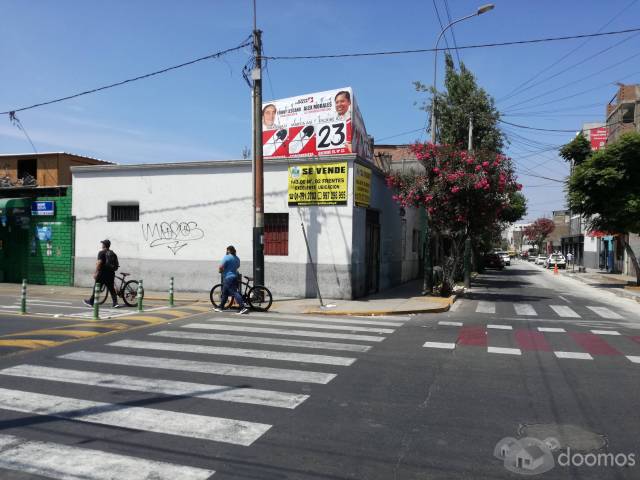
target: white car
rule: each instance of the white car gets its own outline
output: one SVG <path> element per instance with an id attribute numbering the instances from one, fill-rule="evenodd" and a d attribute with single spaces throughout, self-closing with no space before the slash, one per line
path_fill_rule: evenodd
<path id="1" fill-rule="evenodd" d="M 553 253 L 555 254 L 551 254 L 546 260 L 545 263 L 545 267 L 548 268 L 552 268 L 556 265 L 560 268 L 566 268 L 566 262 L 565 257 L 561 254 L 557 253 Z"/>
<path id="2" fill-rule="evenodd" d="M 500 252 L 496 252 L 501 258 L 502 259 L 505 266 L 510 266 L 510 261 L 511 259 L 508 253 L 503 251 L 498 251 Z"/>
<path id="3" fill-rule="evenodd" d="M 540 254 L 536 257 L 535 258 L 535 262 L 534 260 L 535 265 L 545 265 L 546 261 L 548 258 L 549 257 L 545 254 Z"/>

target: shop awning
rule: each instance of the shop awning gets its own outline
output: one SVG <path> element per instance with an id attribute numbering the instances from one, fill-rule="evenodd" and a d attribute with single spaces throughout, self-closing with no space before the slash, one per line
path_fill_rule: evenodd
<path id="1" fill-rule="evenodd" d="M 17 208 L 22 209 L 26 212 L 30 212 L 30 208 L 32 200 L 31 198 L 26 198 L 0 198 L 0 216 L 6 216 L 10 213 L 10 209 L 14 209 Z"/>

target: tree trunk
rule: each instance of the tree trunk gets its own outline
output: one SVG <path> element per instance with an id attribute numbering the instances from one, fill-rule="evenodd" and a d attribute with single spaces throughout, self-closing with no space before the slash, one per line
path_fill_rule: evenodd
<path id="1" fill-rule="evenodd" d="M 637 258 L 626 238 L 624 240 L 624 247 L 632 262 L 635 270 L 636 276 L 636 285 L 640 287 L 640 266 Z"/>

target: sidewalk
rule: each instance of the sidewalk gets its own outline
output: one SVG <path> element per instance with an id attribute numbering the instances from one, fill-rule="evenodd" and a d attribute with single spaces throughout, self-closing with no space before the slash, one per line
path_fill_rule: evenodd
<path id="1" fill-rule="evenodd" d="M 613 274 L 598 270 L 590 269 L 583 273 L 579 273 L 577 270 L 573 271 L 570 267 L 566 271 L 561 270 L 562 274 L 594 287 L 605 289 L 621 297 L 632 299 L 640 302 L 640 287 L 636 287 L 636 278 L 620 274 Z"/>
<path id="2" fill-rule="evenodd" d="M 370 296 L 354 300 L 323 299 L 324 306 L 332 306 L 328 308 L 322 308 L 317 298 L 296 299 L 275 301 L 270 311 L 281 313 L 299 313 L 321 315 L 354 315 L 371 316 L 428 313 L 439 313 L 448 311 L 455 300 L 455 295 L 449 298 L 426 296 L 421 295 L 422 285 L 422 280 L 414 280 L 401 285 Z"/>

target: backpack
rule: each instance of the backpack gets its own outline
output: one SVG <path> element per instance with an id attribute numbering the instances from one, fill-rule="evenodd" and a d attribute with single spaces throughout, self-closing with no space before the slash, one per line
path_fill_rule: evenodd
<path id="1" fill-rule="evenodd" d="M 114 272 L 118 270 L 119 266 L 118 258 L 115 252 L 111 251 L 112 250 L 107 250 L 106 255 L 105 267 L 110 270 Z"/>

